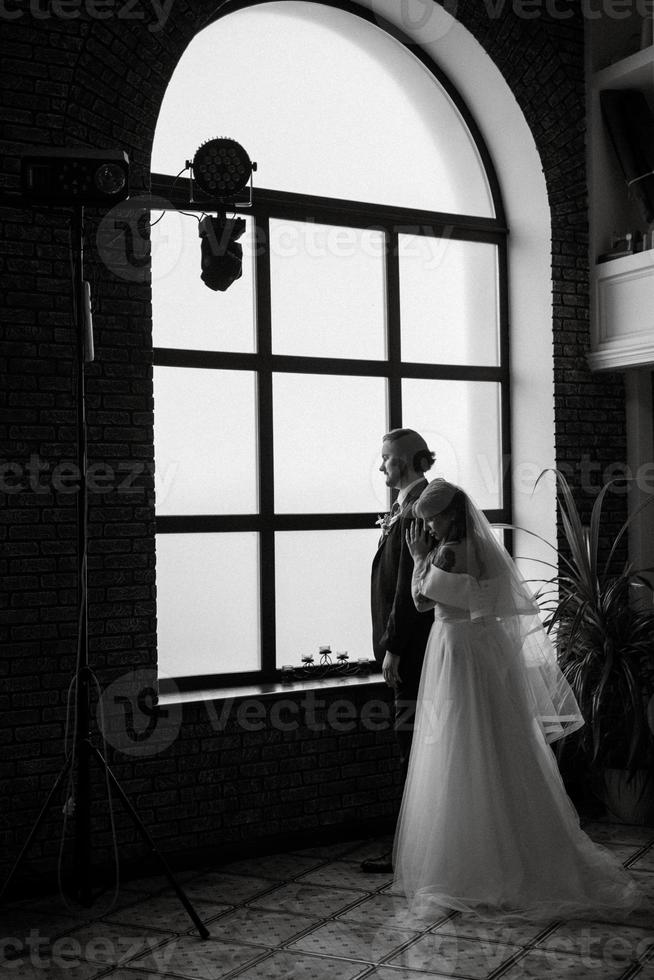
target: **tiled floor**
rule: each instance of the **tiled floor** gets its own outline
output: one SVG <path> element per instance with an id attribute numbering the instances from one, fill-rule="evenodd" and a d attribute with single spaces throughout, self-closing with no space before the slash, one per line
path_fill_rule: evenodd
<path id="1" fill-rule="evenodd" d="M 361 873 L 358 862 L 387 848 L 389 841 L 352 842 L 237 862 L 220 868 L 184 873 L 176 877 L 210 932 L 210 939 L 200 939 L 185 909 L 165 878 L 126 882 L 112 908 L 110 894 L 82 913 L 70 911 L 58 897 L 16 903 L 1 910 L 0 951 L 0 976 L 5 980 L 96 980 L 154 980 L 158 977 L 209 980 L 237 977 L 241 980 L 344 980 L 433 980 L 451 978 L 519 980 L 568 980 L 654 980 L 654 829 L 597 823 L 585 826 L 592 837 L 612 849 L 638 878 L 652 903 L 625 923 L 589 921 L 513 922 L 503 919 L 481 921 L 443 910 L 417 922 L 409 913 L 401 897 L 393 894 L 390 877 Z"/>

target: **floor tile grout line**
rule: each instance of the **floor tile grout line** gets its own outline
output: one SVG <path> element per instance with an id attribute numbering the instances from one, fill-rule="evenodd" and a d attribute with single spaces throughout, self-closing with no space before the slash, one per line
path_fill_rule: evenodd
<path id="1" fill-rule="evenodd" d="M 630 870 L 639 870 L 631 867 L 633 862 L 639 860 L 650 852 L 654 853 L 654 841 L 651 844 L 645 845 L 638 851 L 624 862 L 624 867 Z"/>
<path id="2" fill-rule="evenodd" d="M 634 977 L 636 980 L 641 973 L 641 964 L 637 963 L 633 963 L 617 980 L 633 980 Z"/>
<path id="3" fill-rule="evenodd" d="M 383 957 L 375 962 L 368 960 L 361 960 L 355 956 L 350 958 L 342 956 L 336 953 L 318 953 L 314 951 L 304 950 L 297 950 L 297 952 L 303 952 L 309 955 L 319 955 L 329 958 L 334 958 L 348 962 L 361 962 L 370 964 L 373 968 L 384 963 L 386 956 L 395 955 L 407 946 L 422 936 L 425 932 L 416 932 L 415 934 L 396 947 Z M 321 921 L 319 925 L 315 926 L 311 929 L 307 930 L 307 935 L 329 922 L 339 923 L 342 921 L 336 916 L 340 913 L 335 913 L 331 916 L 327 917 Z M 288 952 L 295 952 L 288 946 L 283 946 Z M 288 939 L 288 943 L 296 942 L 298 938 Z M 363 925 L 363 923 L 354 922 L 353 925 Z M 349 910 L 342 908 L 341 912 Z M 400 927 L 400 932 L 405 931 Z M 356 905 L 348 907 L 349 908 L 356 907 Z"/>
<path id="4" fill-rule="evenodd" d="M 141 973 L 145 974 L 149 978 L 153 980 L 191 980 L 188 975 L 180 973 L 176 973 L 172 970 L 163 973 L 158 970 L 155 972 L 143 968 L 139 968 Z M 116 975 L 115 971 L 122 968 L 114 966 L 109 974 L 103 974 L 97 977 L 91 978 L 91 980 L 114 980 Z M 124 968 L 132 969 L 131 964 L 126 964 Z"/>
<path id="5" fill-rule="evenodd" d="M 182 980 L 195 980 L 197 979 L 181 972 L 175 972 L 174 968 L 167 969 L 163 973 L 158 967 L 156 972 L 150 971 L 146 966 L 142 966 L 138 960 L 131 960 L 126 963 L 120 965 L 130 970 L 136 968 L 147 974 L 152 973 L 153 980 L 165 980 L 169 977 Z M 243 970 L 261 961 L 275 951 L 267 946 L 263 952 L 246 963 L 239 966 L 234 967 L 234 971 L 222 976 L 219 980 L 226 980 L 237 970 Z M 191 938 L 186 935 L 174 938 Z M 223 940 L 214 940 L 219 943 Z M 111 980 L 111 975 L 106 979 Z M 97 978 L 97 980 L 103 980 L 103 978 Z M 205 942 L 208 940 L 201 940 Z"/>
<path id="6" fill-rule="evenodd" d="M 358 897 L 348 904 L 340 908 L 326 918 L 331 919 L 355 907 L 359 904 L 381 892 L 377 891 L 367 891 L 362 888 L 358 890 L 344 886 L 340 886 L 335 884 L 329 885 L 322 885 L 311 882 L 306 883 L 312 887 L 319 888 L 331 889 L 343 892 L 351 891 Z M 258 907 L 247 903 L 257 901 L 270 895 L 277 889 L 272 889 L 259 896 L 254 896 L 250 899 L 244 900 L 243 907 L 256 910 Z M 264 906 L 263 909 L 267 911 L 279 911 L 276 909 L 271 909 Z M 287 881 L 276 887 L 282 887 Z"/>
<path id="7" fill-rule="evenodd" d="M 319 925 L 305 931 L 306 936 L 318 928 L 331 922 L 338 924 L 340 924 L 341 920 L 331 916 L 330 918 L 322 920 Z M 288 943 L 297 941 L 297 938 L 303 938 L 301 937 L 294 937 L 288 939 Z M 374 922 L 372 925 L 377 928 L 383 928 L 383 924 L 378 925 Z M 365 925 L 364 923 L 354 922 L 354 926 L 358 925 L 360 926 Z M 423 933 L 418 933 L 411 938 L 416 938 Z M 401 926 L 399 931 L 404 931 Z M 399 927 L 391 927 L 395 929 Z M 407 932 L 412 931 L 407 929 Z"/>
<path id="8" fill-rule="evenodd" d="M 342 918 L 346 913 L 355 909 L 380 892 L 373 892 L 366 894 L 361 898 L 351 903 L 336 910 L 329 915 L 324 917 L 318 925 L 324 925 L 330 922 L 338 923 L 342 922 L 346 925 L 350 924 L 355 925 L 364 925 L 368 923 L 352 920 L 352 924 Z M 383 927 L 383 923 L 379 923 L 379 928 Z M 320 926 L 317 925 L 312 928 L 316 929 Z M 395 928 L 404 928 L 400 926 Z"/>
<path id="9" fill-rule="evenodd" d="M 153 950 L 159 950 L 172 941 L 181 937 L 176 934 L 169 934 L 166 936 L 162 934 L 161 941 L 153 945 L 149 946 L 146 952 L 141 951 L 135 954 L 127 960 L 122 959 L 112 965 L 114 971 L 120 968 L 131 968 L 134 963 L 138 963 L 138 957 L 150 955 Z M 100 962 L 88 958 L 84 953 L 80 952 L 79 957 L 83 962 L 100 967 L 104 965 Z"/>
<path id="10" fill-rule="evenodd" d="M 499 980 L 514 966 L 526 958 L 529 953 L 536 952 L 548 952 L 544 947 L 531 947 L 525 949 L 519 954 L 517 954 L 491 974 L 485 980 Z M 641 967 L 642 963 L 633 959 L 630 963 L 625 966 L 620 974 L 613 978 L 613 980 L 632 980 L 633 977 L 637 977 Z M 584 959 L 581 955 L 573 951 L 569 951 L 555 950 L 555 951 L 567 956 L 571 959 Z"/>
<path id="11" fill-rule="evenodd" d="M 267 953 L 261 955 L 265 956 L 276 950 L 287 948 L 288 944 L 313 931 L 321 925 L 331 921 L 340 921 L 340 917 L 347 911 L 364 903 L 367 898 L 373 897 L 377 892 L 368 895 L 335 912 L 330 916 L 318 921 L 312 925 L 289 937 L 282 943 L 269 948 Z M 417 932 L 410 940 L 396 948 L 379 961 L 381 963 L 394 956 L 417 939 L 433 931 L 448 921 L 456 922 L 456 913 L 450 913 L 434 924 Z M 535 948 L 535 944 L 539 942 L 549 934 L 555 932 L 559 925 L 567 920 L 560 920 L 545 928 L 535 935 L 529 944 L 525 944 L 525 948 Z M 206 922 L 214 922 L 236 910 L 235 906 L 222 911 Z M 87 920 L 81 925 L 90 925 Z M 247 910 L 245 905 L 239 907 Z M 248 946 L 248 941 L 242 941 Z M 497 942 L 492 939 L 488 942 Z M 475 937 L 470 937 L 473 942 Z M 155 925 L 150 928 L 157 928 Z"/>
<path id="12" fill-rule="evenodd" d="M 518 962 L 529 952 L 531 947 L 522 946 L 518 943 L 504 942 L 489 940 L 476 939 L 471 937 L 461 936 L 454 936 L 449 933 L 442 933 L 442 935 L 458 939 L 469 939 L 471 942 L 484 943 L 488 942 L 494 945 L 515 946 L 521 946 L 521 948 L 515 952 L 483 979 L 486 980 L 493 980 L 511 966 Z M 456 974 L 456 980 L 479 980 L 470 975 Z M 420 934 L 417 938 L 416 942 L 420 939 L 428 935 L 433 935 L 436 929 L 432 928 Z M 456 910 L 455 913 L 443 921 L 456 921 Z M 380 965 L 385 965 L 392 966 L 392 964 L 386 959 L 379 961 Z M 388 955 L 393 957 L 404 950 L 400 950 Z M 408 948 L 413 944 L 409 943 L 403 948 Z M 546 928 L 541 932 L 546 933 Z"/>
<path id="13" fill-rule="evenodd" d="M 541 941 L 556 930 L 561 924 L 565 924 L 566 920 L 553 920 L 548 925 L 544 925 L 532 938 L 526 942 L 521 942 L 517 940 L 505 939 L 495 939 L 487 937 L 479 938 L 462 935 L 455 933 L 449 933 L 443 929 L 441 934 L 448 935 L 455 935 L 460 939 L 469 939 L 480 942 L 486 942 L 503 945 L 515 945 L 527 948 L 532 947 L 536 948 L 536 944 Z M 449 922 L 456 923 L 456 914 L 448 917 L 428 930 L 431 934 L 441 931 L 443 925 Z"/>
<path id="14" fill-rule="evenodd" d="M 288 937 L 280 943 L 276 944 L 272 948 L 277 949 L 282 948 L 286 943 L 290 943 L 314 930 L 327 921 L 323 918 L 320 918 L 311 925 L 299 930 Z M 217 917 L 209 922 L 209 926 L 213 925 L 222 918 L 226 918 L 228 914 L 224 914 Z M 281 913 L 293 916 L 297 915 L 304 917 L 302 913 L 294 913 Z M 246 940 L 238 939 L 239 942 L 249 942 Z M 219 940 L 221 937 L 210 937 Z M 243 911 L 253 911 L 244 908 Z M 238 911 L 238 909 L 233 909 L 230 911 Z M 192 934 L 187 931 L 186 935 Z"/>
<path id="15" fill-rule="evenodd" d="M 319 953 L 312 950 L 305 950 L 301 949 L 295 950 L 284 944 L 295 942 L 303 936 L 294 935 L 285 940 L 283 945 L 271 945 L 265 942 L 239 938 L 234 939 L 218 936 L 208 937 L 215 942 L 227 945 L 231 943 L 246 947 L 255 949 L 262 946 L 266 946 L 266 952 L 262 957 L 269 953 L 282 951 L 304 953 L 311 955 L 341 960 L 367 963 L 375 965 L 372 960 L 344 956 L 337 953 Z M 170 935 L 164 939 L 153 948 L 158 949 L 176 939 L 192 938 L 189 933 L 180 933 L 182 934 Z M 310 934 L 330 920 L 323 920 L 306 930 L 302 930 L 303 934 Z M 122 965 L 131 966 L 139 959 L 131 959 Z M 419 938 L 419 935 L 411 936 L 412 940 Z M 143 951 L 134 956 L 143 957 Z"/>
<path id="16" fill-rule="evenodd" d="M 374 924 L 381 928 L 383 925 L 388 923 L 388 919 L 384 920 L 373 915 L 373 916 L 363 919 L 353 918 L 346 918 L 347 914 L 352 911 L 365 904 L 366 898 L 360 902 L 336 913 L 332 917 L 337 921 L 342 921 L 348 924 Z M 394 928 L 405 929 L 412 931 L 417 931 L 422 935 L 434 932 L 441 926 L 452 918 L 454 914 L 450 913 L 442 916 L 428 925 L 423 926 L 415 930 L 408 924 L 400 922 L 393 922 L 389 925 Z"/>
<path id="17" fill-rule="evenodd" d="M 374 966 L 366 968 L 360 972 L 355 975 L 351 980 L 364 980 L 373 976 L 378 966 L 374 965 Z"/>
<path id="18" fill-rule="evenodd" d="M 642 962 L 634 961 L 628 966 L 626 968 L 617 980 L 632 980 L 632 978 L 637 978 L 641 973 Z"/>
<path id="19" fill-rule="evenodd" d="M 650 940 L 648 945 L 642 953 L 633 957 L 635 962 L 646 963 L 654 951 L 654 934 Z M 534 949 L 547 949 L 554 952 L 563 953 L 570 952 L 570 955 L 583 955 L 576 952 L 574 949 L 570 951 L 563 947 L 551 945 L 549 946 L 535 946 Z M 617 924 L 606 924 L 612 933 L 617 929 Z M 564 924 L 569 924 L 575 920 L 566 920 Z M 630 926 L 626 928 L 635 928 L 639 929 L 642 927 Z"/>
<path id="20" fill-rule="evenodd" d="M 501 964 L 490 974 L 486 980 L 498 980 L 514 966 L 522 961 L 529 953 L 534 951 L 535 947 L 525 947 L 518 952 L 512 955 L 508 960 Z"/>
<path id="21" fill-rule="evenodd" d="M 388 952 L 385 956 L 379 959 L 376 966 L 385 966 L 392 967 L 390 960 L 401 954 L 415 944 L 427 934 L 422 932 L 405 943 Z"/>
<path id="22" fill-rule="evenodd" d="M 257 960 L 238 968 L 239 972 L 235 974 L 231 973 L 220 979 L 223 980 L 235 980 L 251 968 L 260 964 L 277 952 L 287 952 L 294 953 L 318 960 L 329 961 L 336 959 L 340 961 L 357 965 L 362 964 L 362 969 L 351 980 L 363 980 L 364 976 L 368 976 L 376 969 L 377 964 L 366 961 L 360 961 L 348 959 L 331 954 L 305 951 L 297 950 L 299 951 L 274 949 L 269 951 Z M 161 980 L 166 980 L 166 978 L 161 978 Z"/>
<path id="23" fill-rule="evenodd" d="M 347 955 L 334 952 L 324 952 L 313 950 L 285 948 L 284 952 L 295 953 L 299 955 L 315 956 L 324 959 L 330 959 L 348 963 L 363 964 L 368 967 L 374 967 L 378 965 L 380 961 L 373 961 L 364 957 L 351 954 Z"/>
<path id="24" fill-rule="evenodd" d="M 268 949 L 265 953 L 243 965 L 236 967 L 231 971 L 224 975 L 220 980 L 232 980 L 232 978 L 236 978 L 247 970 L 259 965 L 274 954 L 275 950 L 273 949 Z M 160 980 L 166 980 L 165 977 Z"/>
<path id="25" fill-rule="evenodd" d="M 197 932 L 197 927 L 191 925 L 185 929 L 177 929 L 167 928 L 157 925 L 148 925 L 149 928 L 169 934 L 172 932 L 177 936 L 190 936 Z M 200 916 L 201 920 L 205 926 L 213 924 L 218 919 L 234 910 L 233 906 L 228 908 L 208 918 Z M 115 918 L 104 920 L 95 920 L 99 923 L 106 922 L 109 924 L 128 926 L 134 924 L 127 920 Z"/>
<path id="26" fill-rule="evenodd" d="M 265 950 L 247 964 L 235 967 L 225 978 L 237 976 L 277 953 L 286 952 L 353 963 L 362 967 L 356 976 L 362 978 L 373 974 L 377 966 L 395 967 L 389 962 L 404 950 L 449 922 L 456 922 L 456 913 L 450 913 L 427 926 L 415 931 L 403 925 L 387 927 L 414 933 L 409 939 L 395 947 L 374 963 L 369 960 L 337 954 L 290 948 L 290 944 L 298 941 L 331 921 L 357 926 L 365 923 L 345 918 L 346 914 L 378 896 L 393 899 L 393 893 L 388 891 L 389 881 L 383 881 L 374 888 L 353 885 L 350 880 L 346 885 L 303 882 L 316 888 L 333 889 L 343 892 L 352 891 L 357 897 L 350 902 L 286 938 L 282 942 L 272 945 L 246 940 L 237 940 L 239 945 L 260 949 L 265 945 Z M 240 910 L 251 914 L 255 909 L 248 903 L 264 899 L 285 885 L 296 884 L 307 875 L 313 874 L 330 865 L 339 864 L 353 866 L 357 861 L 347 858 L 361 845 L 355 844 L 350 850 L 337 855 L 325 856 L 313 866 L 279 878 L 270 878 L 261 892 L 223 909 L 205 920 L 210 925 Z M 72 926 L 52 934 L 52 940 L 60 936 L 73 935 L 86 928 L 103 923 L 132 925 L 121 918 L 127 911 L 139 905 L 146 911 L 148 904 L 166 893 L 169 887 L 164 884 L 140 896 L 129 896 L 129 901 L 114 912 L 112 910 L 81 918 Z M 560 919 L 546 926 L 525 943 L 513 943 L 521 949 L 490 974 L 488 978 L 500 977 L 531 951 L 542 951 L 545 947 L 537 945 L 572 920 Z M 220 866 L 201 870 L 186 880 L 184 884 L 189 884 L 207 874 L 223 874 L 244 879 L 265 877 L 252 872 L 230 872 L 228 866 Z M 653 959 L 654 946 L 651 942 L 638 960 L 626 965 L 619 980 L 631 980 L 642 967 Z M 138 960 L 131 960 L 113 964 L 104 964 L 86 960 L 100 971 L 93 976 L 99 979 L 108 978 L 122 966 L 140 969 Z M 654 850 L 654 839 L 644 845 L 627 844 L 635 850 L 623 863 L 623 867 L 629 867 Z M 151 930 L 162 933 L 161 941 L 153 945 L 150 949 L 158 949 L 176 937 L 192 935 L 192 929 L 182 932 L 168 930 L 158 926 L 148 926 Z M 500 940 L 466 937 L 472 941 L 502 944 Z M 618 924 L 599 920 L 608 929 L 616 930 Z M 647 877 L 652 873 L 647 870 L 629 869 Z M 642 923 L 632 923 L 635 928 L 647 929 Z M 228 937 L 216 938 L 217 942 L 228 942 Z M 138 892 L 138 878 L 132 890 Z M 170 971 L 170 977 L 183 976 Z M 291 916 L 303 913 L 290 911 Z M 427 971 L 413 970 L 418 974 Z M 134 956 L 148 955 L 141 952 Z M 383 928 L 381 921 L 376 927 Z M 601 843 L 619 843 L 606 841 Z M 509 939 L 502 942 L 510 943 Z"/>

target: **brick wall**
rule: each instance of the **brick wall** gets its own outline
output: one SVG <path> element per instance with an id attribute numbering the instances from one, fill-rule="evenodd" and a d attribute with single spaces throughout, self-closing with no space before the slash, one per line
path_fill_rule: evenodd
<path id="1" fill-rule="evenodd" d="M 9 866 L 61 766 L 69 684 L 74 671 L 77 632 L 75 364 L 76 333 L 71 324 L 68 212 L 2 207 L 2 371 L 0 430 L 8 462 L 0 519 L 2 594 L 1 772 L 6 782 L 2 820 L 3 870 Z M 391 819 L 397 802 L 397 774 L 392 737 L 386 728 L 372 731 L 359 720 L 352 729 L 310 728 L 298 707 L 297 725 L 284 733 L 270 724 L 246 731 L 235 708 L 224 732 L 217 729 L 205 705 L 186 705 L 174 739 L 149 758 L 115 754 L 116 773 L 161 848 L 167 852 L 259 841 L 280 834 L 308 833 L 330 827 L 351 829 Z M 102 214 L 86 211 L 86 271 L 94 286 L 96 360 L 88 369 L 89 461 L 96 475 L 89 506 L 89 658 L 103 690 L 131 670 L 152 671 L 156 661 L 152 458 L 151 315 L 147 262 L 136 263 L 102 232 Z M 16 188 L 20 157 L 33 145 L 123 147 L 130 156 L 133 197 L 147 189 L 150 147 L 160 101 L 179 56 L 217 4 L 175 2 L 161 24 L 148 4 L 115 6 L 107 19 L 90 16 L 91 4 L 36 6 L 0 21 L 3 55 L 4 189 Z M 456 13 L 502 69 L 531 127 L 541 155 L 551 201 L 557 458 L 574 470 L 586 455 L 603 466 L 624 459 L 623 392 L 619 378 L 591 375 L 584 360 L 588 342 L 588 280 L 584 143 L 583 26 L 580 18 L 557 20 L 543 12 L 537 21 L 517 17 L 506 4 L 492 17 L 481 3 L 464 0 Z M 40 869 L 54 868 L 61 825 L 60 807 L 53 807 L 30 855 Z M 117 808 L 117 825 L 122 857 L 136 857 L 143 849 L 128 818 Z M 94 817 L 99 857 L 108 861 L 106 813 L 100 805 Z M 358 712 L 383 694 L 380 686 L 351 693 Z M 132 248 L 142 259 L 147 235 L 134 225 Z M 324 713 L 342 693 L 325 694 Z M 93 784 L 99 801 L 104 789 L 96 773 Z"/>

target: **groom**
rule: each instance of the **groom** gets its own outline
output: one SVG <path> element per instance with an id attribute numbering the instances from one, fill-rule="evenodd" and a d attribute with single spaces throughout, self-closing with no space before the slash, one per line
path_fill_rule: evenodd
<path id="1" fill-rule="evenodd" d="M 415 707 L 426 642 L 433 622 L 433 610 L 418 613 L 411 594 L 413 560 L 406 542 L 406 531 L 413 517 L 412 506 L 428 484 L 424 474 L 433 465 L 435 458 L 422 437 L 412 429 L 394 429 L 383 437 L 380 470 L 385 476 L 386 486 L 399 492 L 389 515 L 382 519 L 382 533 L 372 565 L 371 586 L 371 604 L 374 654 L 382 669 L 384 680 L 394 691 L 394 728 L 399 747 L 402 778 L 406 777 L 412 738 Z M 365 872 L 392 872 L 391 854 L 364 862 L 360 865 Z"/>

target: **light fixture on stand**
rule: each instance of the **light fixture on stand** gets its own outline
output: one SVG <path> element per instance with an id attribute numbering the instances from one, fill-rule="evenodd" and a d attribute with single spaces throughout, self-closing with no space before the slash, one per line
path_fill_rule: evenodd
<path id="1" fill-rule="evenodd" d="M 88 149 L 83 147 L 74 149 L 52 148 L 36 149 L 21 159 L 21 191 L 23 199 L 36 203 L 65 206 L 69 205 L 110 206 L 129 197 L 129 162 L 125 152 Z"/>
<path id="2" fill-rule="evenodd" d="M 197 150 L 192 161 L 186 161 L 191 173 L 191 203 L 220 202 L 225 205 L 236 203 L 236 197 L 250 184 L 250 193 L 246 206 L 251 206 L 252 196 L 252 174 L 257 168 L 257 164 L 251 161 L 245 149 L 233 139 L 225 138 L 216 138 L 204 142 Z"/>
<path id="3" fill-rule="evenodd" d="M 202 240 L 201 247 L 201 279 L 210 289 L 224 291 L 237 279 L 242 276 L 242 247 L 238 240 L 245 230 L 245 220 L 241 218 L 228 218 L 220 214 L 215 217 L 207 215 L 200 220 L 199 227 L 199 235 Z"/>
<path id="4" fill-rule="evenodd" d="M 93 346 L 90 287 L 83 274 L 83 218 L 85 205 L 109 207 L 129 197 L 129 161 L 124 151 L 105 151 L 82 148 L 34 150 L 21 161 L 21 203 L 50 206 L 72 206 L 71 233 L 71 258 L 73 273 L 74 320 L 77 331 L 77 436 L 78 468 L 80 476 L 77 519 L 78 547 L 79 599 L 77 664 L 74 681 L 76 713 L 72 746 L 18 857 L 0 891 L 0 895 L 7 892 L 66 776 L 76 778 L 74 794 L 63 809 L 75 813 L 75 886 L 78 899 L 84 907 L 92 905 L 91 762 L 95 761 L 119 797 L 140 835 L 155 857 L 202 938 L 208 938 L 209 933 L 177 881 L 98 747 L 93 743 L 90 727 L 90 683 L 95 678 L 88 659 L 87 560 L 88 514 L 86 394 L 85 387 L 85 363 L 93 359 Z"/>
<path id="5" fill-rule="evenodd" d="M 217 138 L 205 142 L 197 150 L 192 161 L 187 161 L 187 166 L 190 170 L 191 203 L 207 205 L 207 210 L 216 210 L 216 216 L 204 215 L 199 224 L 199 235 L 201 239 L 201 279 L 210 289 L 224 291 L 242 275 L 242 247 L 238 240 L 245 231 L 245 219 L 236 217 L 227 218 L 226 211 L 237 204 L 250 207 L 252 203 L 252 175 L 257 168 L 243 147 L 233 139 Z M 249 184 L 249 195 L 245 200 L 241 197 Z"/>

